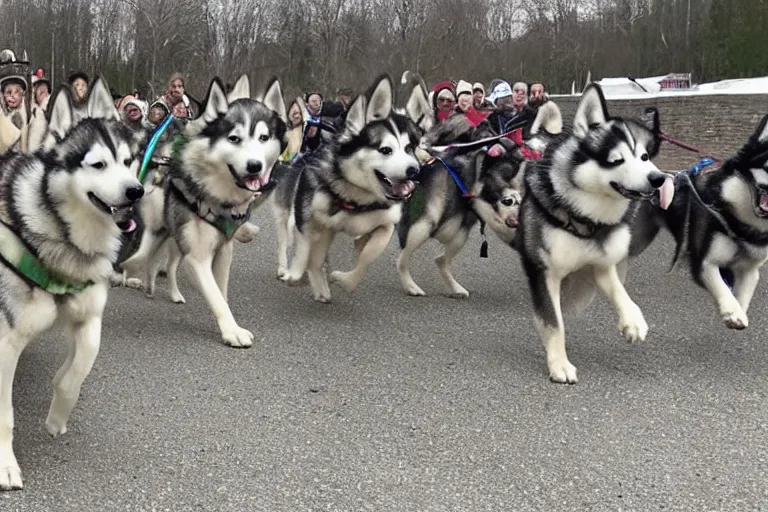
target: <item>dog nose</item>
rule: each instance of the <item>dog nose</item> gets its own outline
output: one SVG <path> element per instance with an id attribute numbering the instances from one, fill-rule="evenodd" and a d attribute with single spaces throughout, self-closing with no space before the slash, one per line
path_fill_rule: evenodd
<path id="1" fill-rule="evenodd" d="M 412 180 L 418 177 L 419 173 L 419 169 L 415 167 L 409 167 L 406 171 L 406 177 L 411 180 Z"/>
<path id="2" fill-rule="evenodd" d="M 658 172 L 654 172 L 648 175 L 648 180 L 652 187 L 657 188 L 661 187 L 664 183 L 667 177 L 665 174 Z"/>
<path id="3" fill-rule="evenodd" d="M 143 197 L 144 193 L 144 187 L 141 185 L 134 185 L 126 188 L 125 192 L 126 198 L 130 201 L 137 201 Z"/>
<path id="4" fill-rule="evenodd" d="M 249 174 L 253 175 L 258 174 L 261 172 L 262 168 L 262 163 L 259 161 L 249 161 L 247 164 L 246 168 L 246 172 Z"/>

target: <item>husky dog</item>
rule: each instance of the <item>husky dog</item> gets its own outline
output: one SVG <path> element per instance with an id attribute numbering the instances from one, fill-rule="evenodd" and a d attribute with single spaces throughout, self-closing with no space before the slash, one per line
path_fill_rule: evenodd
<path id="1" fill-rule="evenodd" d="M 401 84 L 399 93 L 396 98 L 399 100 L 404 99 L 404 104 L 396 105 L 395 110 L 398 114 L 408 116 L 418 127 L 422 133 L 427 133 L 434 127 L 434 119 L 429 100 L 426 86 L 422 78 L 419 74 L 409 71 L 405 71 L 401 77 Z"/>
<path id="2" fill-rule="evenodd" d="M 250 347 L 254 334 L 238 326 L 227 304 L 228 281 L 232 257 L 234 234 L 248 219 L 252 209 L 262 203 L 268 190 L 273 187 L 272 171 L 287 143 L 285 136 L 287 116 L 279 82 L 271 80 L 262 101 L 251 99 L 249 82 L 244 76 L 235 86 L 229 97 L 225 95 L 221 81 L 217 77 L 211 82 L 202 116 L 188 123 L 181 138 L 177 139 L 170 170 L 164 184 L 164 195 L 154 197 L 148 208 L 142 207 L 143 220 L 147 225 L 139 249 L 122 266 L 128 275 L 145 272 L 145 281 L 150 293 L 164 247 L 168 252 L 168 283 L 171 300 L 182 304 L 185 300 L 178 289 L 176 274 L 182 258 L 187 260 L 197 284 L 213 313 L 225 344 L 235 347 Z"/>
<path id="3" fill-rule="evenodd" d="M 49 130 L 57 142 L 49 149 L 30 154 L 10 152 L 0 157 L 0 331 L 0 490 L 22 489 L 22 477 L 12 446 L 13 421 L 12 387 L 16 365 L 22 351 L 33 339 L 56 324 L 62 327 L 69 339 L 68 355 L 53 379 L 54 394 L 46 422 L 47 431 L 54 436 L 67 432 L 67 422 L 79 396 L 82 383 L 94 364 L 101 340 L 102 315 L 107 299 L 108 281 L 121 244 L 120 234 L 136 228 L 132 206 L 143 196 L 143 188 L 136 178 L 131 133 L 122 125 L 105 82 L 97 78 L 86 106 L 87 117 L 74 125 L 74 110 L 68 94 L 57 94 L 53 104 Z"/>
<path id="4" fill-rule="evenodd" d="M 731 329 L 745 329 L 748 325 L 747 311 L 759 279 L 759 270 L 768 258 L 768 115 L 765 115 L 743 149 L 713 172 L 690 174 L 682 171 L 675 178 L 675 189 L 670 206 L 665 210 L 649 204 L 642 207 L 650 215 L 638 215 L 638 223 L 653 215 L 657 221 L 654 226 L 646 222 L 633 233 L 633 253 L 640 253 L 650 244 L 661 226 L 667 226 L 678 244 L 673 266 L 681 256 L 687 256 L 694 281 L 710 293 L 726 326 Z"/>
<path id="5" fill-rule="evenodd" d="M 429 238 L 435 238 L 444 245 L 444 253 L 435 260 L 452 296 L 462 298 L 470 295 L 455 279 L 450 270 L 451 261 L 465 245 L 470 231 L 479 219 L 489 227 L 505 244 L 513 245 L 517 229 L 519 208 L 522 198 L 522 180 L 520 176 L 526 164 L 521 148 L 505 137 L 489 149 L 476 150 L 463 154 L 457 149 L 423 167 L 419 180 L 419 186 L 409 200 L 398 228 L 401 251 L 397 261 L 397 267 L 401 283 L 407 294 L 421 297 L 425 294 L 413 280 L 408 267 L 412 253 Z M 472 128 L 465 116 L 455 115 L 437 126 L 421 139 L 427 147 L 444 145 L 458 141 L 468 143 L 483 139 L 493 134 L 486 122 Z M 562 120 L 559 109 L 551 102 L 541 108 L 531 129 L 531 138 L 525 145 L 532 145 L 542 152 L 551 136 L 562 131 Z M 465 196 L 460 190 L 459 181 L 470 192 Z M 456 173 L 457 178 L 453 178 L 449 168 Z"/>
<path id="6" fill-rule="evenodd" d="M 623 285 L 624 267 L 630 246 L 630 222 L 641 200 L 649 197 L 668 179 L 650 160 L 658 151 L 659 142 L 652 131 L 639 123 L 609 116 L 601 89 L 593 83 L 584 92 L 575 115 L 572 133 L 564 133 L 554 139 L 546 149 L 542 160 L 530 163 L 525 175 L 525 193 L 521 207 L 518 247 L 532 294 L 535 324 L 545 346 L 550 378 L 553 382 L 577 383 L 576 369 L 567 359 L 561 299 L 568 305 L 571 291 L 591 292 L 596 286 L 606 294 L 619 315 L 619 331 L 630 342 L 645 340 L 648 327 L 640 309 L 630 298 Z"/>
<path id="7" fill-rule="evenodd" d="M 278 220 L 278 236 L 288 238 L 288 219 L 293 215 L 297 234 L 297 245 L 290 269 L 286 272 L 281 259 L 280 278 L 288 283 L 299 283 L 306 270 L 316 300 L 329 303 L 331 296 L 328 281 L 323 268 L 329 248 L 336 233 L 343 232 L 357 239 L 358 256 L 355 268 L 349 272 L 334 271 L 329 278 L 349 293 L 354 291 L 361 281 L 368 267 L 387 246 L 402 213 L 402 201 L 408 198 L 415 188 L 413 180 L 418 174 L 419 164 L 414 154 L 419 138 L 418 129 L 408 117 L 393 111 L 393 95 L 392 82 L 388 76 L 381 76 L 367 93 L 358 97 L 351 106 L 342 131 L 332 143 L 296 162 L 292 173 L 293 179 L 282 179 L 275 194 L 275 213 Z"/>

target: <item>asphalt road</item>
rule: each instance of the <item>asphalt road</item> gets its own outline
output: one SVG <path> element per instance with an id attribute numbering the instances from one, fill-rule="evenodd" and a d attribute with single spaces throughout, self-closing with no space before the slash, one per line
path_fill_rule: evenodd
<path id="1" fill-rule="evenodd" d="M 51 396 L 51 380 L 65 353 L 54 332 L 27 349 L 19 365 L 14 396 L 16 419 L 15 449 L 25 478 L 25 491 L 0 494 L 1 511 L 209 510 L 214 511 L 393 511 L 656 510 L 768 511 L 768 366 L 766 283 L 759 285 L 746 332 L 731 332 L 721 325 L 709 296 L 694 286 L 683 268 L 666 273 L 673 249 L 666 237 L 633 263 L 627 288 L 651 326 L 647 342 L 628 346 L 617 333 L 615 314 L 601 297 L 582 316 L 566 318 L 570 360 L 580 369 L 578 386 L 555 385 L 548 382 L 543 349 L 530 320 L 528 292 L 516 254 L 491 237 L 489 259 L 480 259 L 477 231 L 455 265 L 457 279 L 473 294 L 467 301 L 447 298 L 432 258 L 440 252 L 435 241 L 416 254 L 413 274 L 429 297 L 409 298 L 400 291 L 395 269 L 395 240 L 354 295 L 335 288 L 332 305 L 315 304 L 308 288 L 289 288 L 277 281 L 274 231 L 268 210 L 256 215 L 263 232 L 251 245 L 237 245 L 230 297 L 235 318 L 257 335 L 253 349 L 239 350 L 222 346 L 211 314 L 186 277 L 181 282 L 187 305 L 170 304 L 161 279 L 158 297 L 151 301 L 135 290 L 114 289 L 108 304 L 101 351 L 64 436 L 52 440 L 43 427 Z M 332 251 L 332 266 L 347 269 L 351 264 L 351 241 L 339 237 Z"/>

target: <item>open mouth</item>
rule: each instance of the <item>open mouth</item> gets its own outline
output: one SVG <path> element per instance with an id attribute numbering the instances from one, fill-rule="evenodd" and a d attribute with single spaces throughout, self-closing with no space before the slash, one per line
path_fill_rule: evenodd
<path id="1" fill-rule="evenodd" d="M 416 185 L 413 181 L 409 180 L 394 182 L 378 171 L 375 171 L 376 176 L 384 188 L 387 198 L 395 200 L 405 200 L 411 195 L 416 186 Z"/>
<path id="2" fill-rule="evenodd" d="M 612 188 L 625 198 L 633 200 L 637 200 L 648 199 L 652 196 L 656 189 L 653 189 L 649 191 L 641 191 L 631 190 L 624 187 L 618 183 L 611 181 L 610 184 Z"/>
<path id="3" fill-rule="evenodd" d="M 232 164 L 228 164 L 228 168 L 236 185 L 240 188 L 253 192 L 265 192 L 275 187 L 275 182 L 271 179 L 271 173 L 269 172 L 265 173 L 263 172 L 256 176 L 239 177 Z"/>
<path id="4" fill-rule="evenodd" d="M 118 228 L 125 233 L 129 233 L 133 231 L 137 228 L 137 224 L 133 217 L 134 212 L 133 207 L 133 203 L 123 204 L 124 205 L 111 206 L 102 200 L 92 192 L 88 192 L 88 196 L 91 202 L 100 210 L 113 218 Z"/>
<path id="5" fill-rule="evenodd" d="M 768 189 L 758 186 L 756 189 L 756 194 L 757 196 L 755 200 L 754 212 L 757 217 L 764 218 L 768 218 Z"/>

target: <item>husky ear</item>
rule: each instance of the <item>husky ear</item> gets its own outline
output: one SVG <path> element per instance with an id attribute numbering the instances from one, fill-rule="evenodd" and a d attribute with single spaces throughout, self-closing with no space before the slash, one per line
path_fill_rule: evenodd
<path id="1" fill-rule="evenodd" d="M 263 104 L 278 114 L 281 120 L 286 123 L 288 122 L 285 103 L 283 97 L 280 84 L 276 78 L 272 78 L 269 82 L 269 84 L 264 95 Z"/>
<path id="2" fill-rule="evenodd" d="M 393 88 L 391 79 L 385 75 L 378 80 L 370 96 L 366 110 L 365 119 L 366 123 L 385 118 L 391 114 L 393 106 Z"/>
<path id="3" fill-rule="evenodd" d="M 344 129 L 345 134 L 357 134 L 361 132 L 366 123 L 366 111 L 367 101 L 365 95 L 359 95 L 352 104 L 347 114 Z"/>
<path id="4" fill-rule="evenodd" d="M 305 101 L 302 96 L 298 96 L 295 101 L 299 107 L 302 115 L 302 119 L 305 124 L 310 120 L 310 115 Z"/>
<path id="5" fill-rule="evenodd" d="M 403 76 L 403 80 L 410 80 L 412 88 L 407 101 L 405 110 L 409 118 L 421 128 L 425 131 L 431 130 L 431 125 L 426 125 L 425 121 L 432 120 L 430 105 L 424 84 L 420 77 L 414 74 L 406 75 L 411 72 L 406 71 Z"/>
<path id="6" fill-rule="evenodd" d="M 242 74 L 238 79 L 232 89 L 227 96 L 228 103 L 231 103 L 239 99 L 247 99 L 251 97 L 251 90 L 249 77 L 245 74 Z"/>
<path id="7" fill-rule="evenodd" d="M 533 135 L 538 134 L 542 129 L 551 134 L 558 134 L 562 132 L 562 115 L 560 109 L 554 102 L 550 100 L 540 106 L 535 119 L 531 127 L 530 132 Z"/>
<path id="8" fill-rule="evenodd" d="M 757 127 L 754 135 L 760 143 L 765 142 L 768 138 L 768 114 L 762 118 Z"/>
<path id="9" fill-rule="evenodd" d="M 87 117 L 96 118 L 119 120 L 120 117 L 106 82 L 102 77 L 97 77 L 90 90 L 87 102 Z"/>
<path id="10" fill-rule="evenodd" d="M 61 140 L 70 131 L 74 124 L 74 118 L 72 101 L 68 86 L 62 86 L 54 98 L 49 107 L 50 116 L 48 123 L 48 132 L 54 137 L 47 137 L 44 144 L 47 148 L 56 143 L 56 139 Z"/>
<path id="11" fill-rule="evenodd" d="M 577 109 L 574 119 L 574 134 L 579 137 L 584 137 L 588 132 L 591 125 L 603 123 L 609 119 L 605 98 L 599 85 L 593 83 L 586 88 Z"/>
<path id="12" fill-rule="evenodd" d="M 212 122 L 220 116 L 226 114 L 228 107 L 228 103 L 227 98 L 224 92 L 224 88 L 220 79 L 217 77 L 212 80 L 204 103 L 205 105 L 202 117 L 206 123 Z"/>

